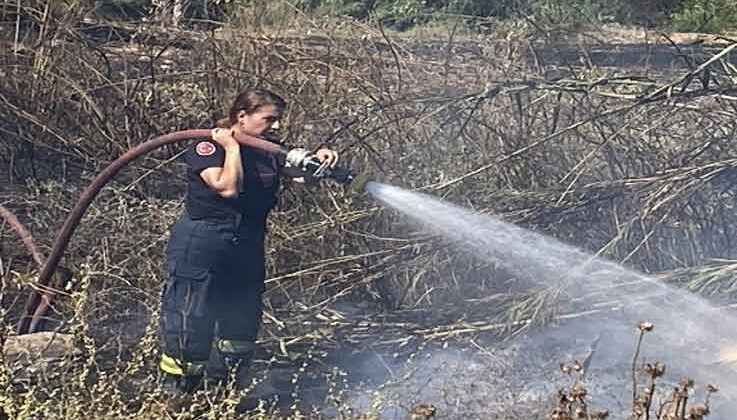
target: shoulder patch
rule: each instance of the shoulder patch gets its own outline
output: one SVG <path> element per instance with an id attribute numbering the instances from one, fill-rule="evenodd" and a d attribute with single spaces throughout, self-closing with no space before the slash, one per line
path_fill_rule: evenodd
<path id="1" fill-rule="evenodd" d="M 208 141 L 202 141 L 196 145 L 196 153 L 201 156 L 209 156 L 214 154 L 216 150 L 216 148 L 214 144 Z"/>

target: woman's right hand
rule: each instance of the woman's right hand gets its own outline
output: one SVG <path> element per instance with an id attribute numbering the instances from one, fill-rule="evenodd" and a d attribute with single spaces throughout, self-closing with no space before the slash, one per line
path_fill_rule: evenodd
<path id="1" fill-rule="evenodd" d="M 223 128 L 214 128 L 211 133 L 211 138 L 225 148 L 234 147 L 239 145 L 232 134 L 232 130 L 227 129 Z"/>

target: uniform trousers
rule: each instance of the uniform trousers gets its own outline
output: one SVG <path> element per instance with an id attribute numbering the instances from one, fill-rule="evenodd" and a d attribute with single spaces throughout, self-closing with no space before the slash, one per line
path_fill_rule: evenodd
<path id="1" fill-rule="evenodd" d="M 262 315 L 262 296 L 265 289 L 265 257 L 264 252 L 265 218 L 250 218 L 239 216 L 228 218 L 193 220 L 186 212 L 173 227 L 166 252 L 169 277 L 162 295 L 162 325 L 164 348 L 160 366 L 163 371 L 175 375 L 203 375 L 214 339 L 217 348 L 225 358 L 248 361 L 253 353 Z"/>

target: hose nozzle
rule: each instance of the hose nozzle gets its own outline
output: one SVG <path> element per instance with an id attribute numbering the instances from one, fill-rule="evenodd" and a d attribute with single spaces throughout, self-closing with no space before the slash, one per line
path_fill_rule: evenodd
<path id="1" fill-rule="evenodd" d="M 330 178 L 341 184 L 348 184 L 354 179 L 355 175 L 353 171 L 349 168 L 337 166 L 332 168 L 328 163 L 320 162 L 315 154 L 303 148 L 293 148 L 287 153 L 286 162 L 288 166 L 295 167 L 305 172 L 309 173 L 314 177 L 319 179 Z"/>

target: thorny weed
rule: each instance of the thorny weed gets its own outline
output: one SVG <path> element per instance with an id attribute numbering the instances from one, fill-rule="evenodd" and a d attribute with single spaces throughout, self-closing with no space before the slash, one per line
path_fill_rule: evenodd
<path id="1" fill-rule="evenodd" d="M 709 403 L 712 394 L 719 390 L 716 386 L 709 384 L 706 388 L 706 396 L 704 402 L 699 403 L 689 402 L 690 392 L 694 387 L 694 381 L 685 376 L 656 409 L 654 403 L 658 396 L 658 380 L 666 374 L 666 365 L 661 361 L 640 361 L 640 350 L 645 335 L 654 330 L 654 324 L 644 321 L 638 324 L 638 337 L 632 364 L 632 405 L 629 420 L 703 420 L 710 412 Z M 609 418 L 609 410 L 590 408 L 588 400 L 589 395 L 585 385 L 585 377 L 589 361 L 593 354 L 589 353 L 582 361 L 576 360 L 560 364 L 562 372 L 572 377 L 573 382 L 570 386 L 559 389 L 557 395 L 557 404 L 551 411 L 548 420 L 601 420 Z M 644 384 L 639 380 L 640 372 L 644 378 Z"/>

